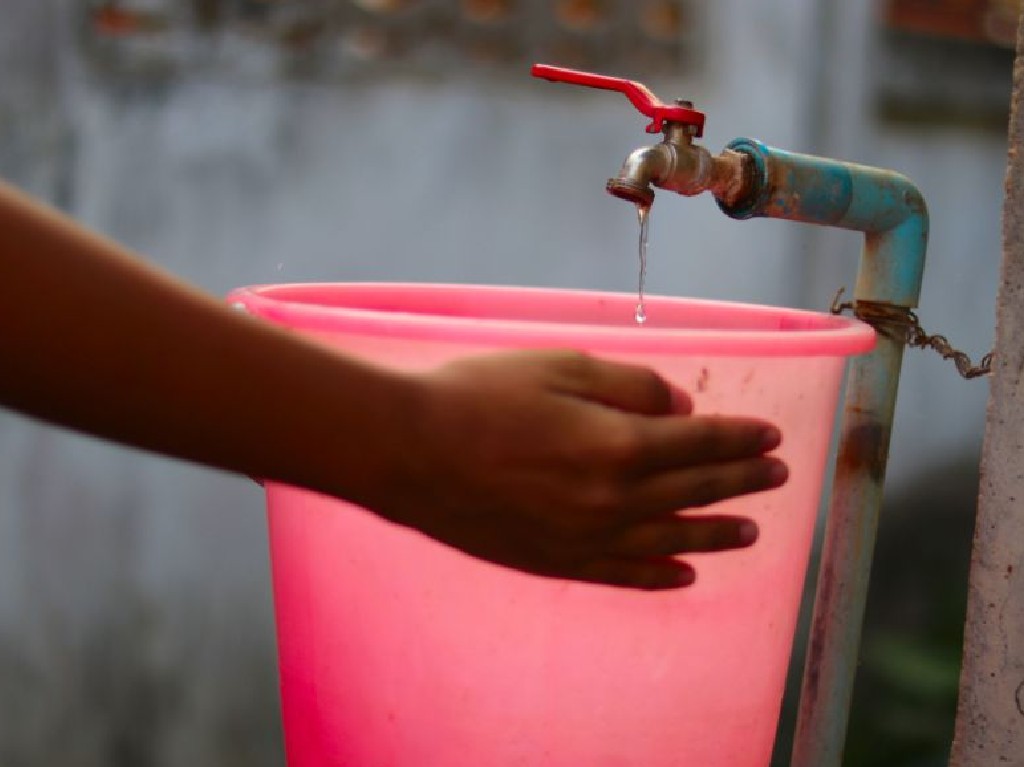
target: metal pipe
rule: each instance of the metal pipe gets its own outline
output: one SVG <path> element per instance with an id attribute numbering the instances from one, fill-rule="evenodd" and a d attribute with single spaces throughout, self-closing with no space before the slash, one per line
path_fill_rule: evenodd
<path id="1" fill-rule="evenodd" d="M 844 748 L 877 527 L 903 348 L 903 343 L 880 336 L 874 352 L 851 361 L 834 476 L 803 675 L 790 767 L 840 767 Z"/>
<path id="2" fill-rule="evenodd" d="M 874 352 L 852 360 L 840 428 L 840 439 L 804 672 L 791 767 L 839 767 L 845 739 L 896 398 L 903 347 L 902 341 L 880 335 Z M 910 180 L 894 172 L 770 148 L 752 139 L 737 139 L 728 148 L 747 157 L 750 165 L 747 192 L 738 202 L 718 201 L 723 210 L 733 218 L 770 217 L 863 231 L 865 238 L 854 297 L 857 302 L 880 302 L 908 308 L 918 305 L 928 234 L 928 215 L 922 196 Z"/>

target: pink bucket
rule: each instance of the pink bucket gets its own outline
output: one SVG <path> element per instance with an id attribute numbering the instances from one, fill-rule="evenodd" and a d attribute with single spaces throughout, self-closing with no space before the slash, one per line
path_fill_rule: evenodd
<path id="1" fill-rule="evenodd" d="M 647 365 L 692 394 L 697 412 L 758 416 L 780 425 L 785 441 L 777 453 L 790 465 L 790 481 L 780 489 L 719 504 L 710 511 L 755 517 L 762 532 L 750 550 L 686 558 L 697 567 L 698 583 L 681 591 L 648 593 L 545 579 L 482 563 L 354 506 L 286 486 L 268 484 L 267 495 L 286 745 L 289 767 L 766 767 L 770 758 L 846 357 L 872 348 L 874 331 L 856 320 L 787 309 L 659 297 L 647 299 L 647 325 L 635 325 L 633 295 L 517 288 L 431 285 L 321 284 L 272 286 L 238 290 L 229 299 L 253 313 L 383 366 L 420 371 L 462 356 L 510 348 L 572 347 L 609 359 Z"/>

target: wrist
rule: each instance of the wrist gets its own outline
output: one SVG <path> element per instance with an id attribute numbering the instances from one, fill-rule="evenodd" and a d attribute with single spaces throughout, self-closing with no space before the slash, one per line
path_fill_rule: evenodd
<path id="1" fill-rule="evenodd" d="M 364 506 L 378 513 L 385 513 L 387 494 L 406 481 L 416 450 L 413 437 L 426 394 L 420 377 L 376 367 L 332 353 L 332 370 L 324 370 L 311 382 L 313 391 L 297 408 L 299 412 L 294 431 L 283 448 L 282 464 L 286 469 L 282 480 Z"/>

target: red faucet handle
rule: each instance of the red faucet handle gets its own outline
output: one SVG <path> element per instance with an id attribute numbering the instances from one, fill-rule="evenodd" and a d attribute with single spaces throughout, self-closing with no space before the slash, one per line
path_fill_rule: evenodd
<path id="1" fill-rule="evenodd" d="M 664 104 L 645 86 L 639 82 L 543 64 L 534 64 L 530 72 L 533 76 L 555 82 L 559 82 L 621 92 L 627 97 L 637 110 L 653 120 L 646 128 L 647 133 L 660 133 L 665 121 L 695 126 L 697 138 L 702 135 L 705 119 L 704 113 L 682 106 Z"/>

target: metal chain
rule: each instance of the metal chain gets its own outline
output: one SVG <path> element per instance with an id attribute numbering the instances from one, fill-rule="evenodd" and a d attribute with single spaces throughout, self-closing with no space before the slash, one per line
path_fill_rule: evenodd
<path id="1" fill-rule="evenodd" d="M 967 380 L 991 374 L 994 355 L 991 351 L 983 356 L 976 366 L 967 354 L 954 348 L 945 336 L 927 334 L 921 326 L 917 316 L 911 309 L 883 302 L 860 301 L 840 302 L 845 289 L 840 288 L 833 300 L 830 312 L 836 315 L 849 310 L 854 316 L 870 325 L 882 335 L 917 348 L 931 348 L 940 354 L 943 359 L 952 359 L 960 375 Z"/>

